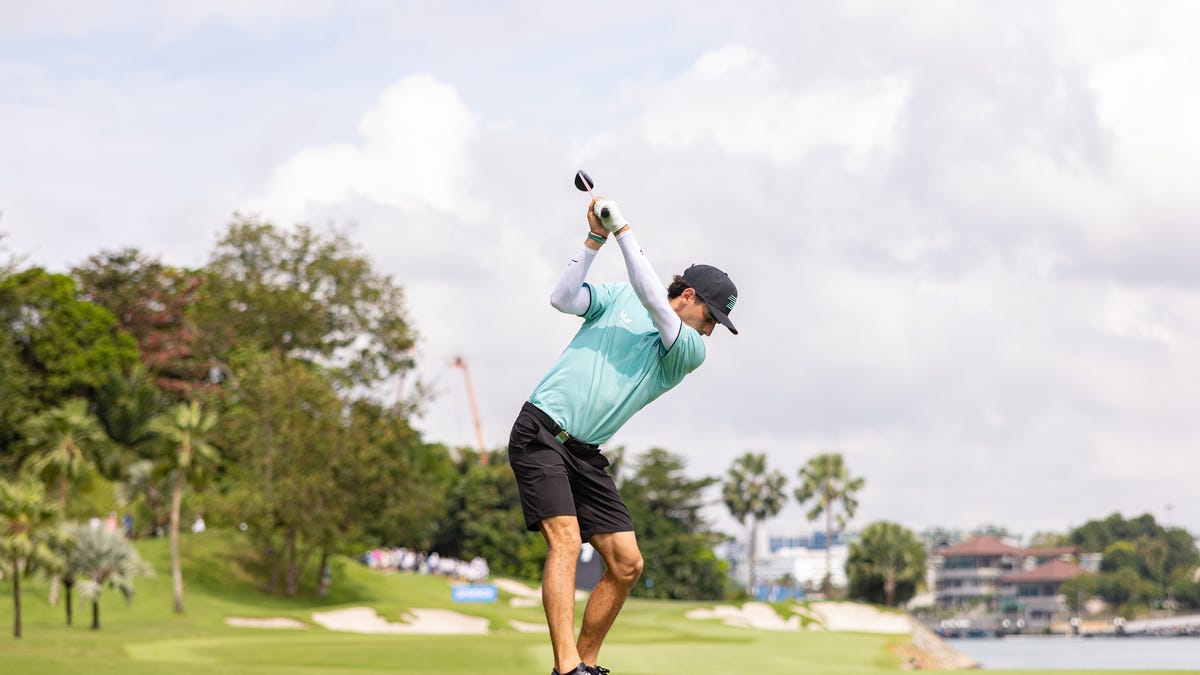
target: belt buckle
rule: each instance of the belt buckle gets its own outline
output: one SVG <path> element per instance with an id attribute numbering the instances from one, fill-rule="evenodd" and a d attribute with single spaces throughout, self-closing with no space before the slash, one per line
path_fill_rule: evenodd
<path id="1" fill-rule="evenodd" d="M 560 430 L 555 436 L 559 441 L 565 444 L 570 438 L 570 435 L 564 430 Z"/>

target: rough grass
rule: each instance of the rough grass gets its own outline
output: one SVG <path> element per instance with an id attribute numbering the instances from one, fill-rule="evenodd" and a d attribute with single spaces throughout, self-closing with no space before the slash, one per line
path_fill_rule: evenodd
<path id="1" fill-rule="evenodd" d="M 250 554 L 240 533 L 213 531 L 183 537 L 186 614 L 173 615 L 166 541 L 139 542 L 139 549 L 157 571 L 156 577 L 138 579 L 138 593 L 129 605 L 119 594 L 107 590 L 101 600 L 101 630 L 90 630 L 91 606 L 76 598 L 74 627 L 66 627 L 64 606 L 49 607 L 45 582 L 23 583 L 23 639 L 13 639 L 11 586 L 5 581 L 0 594 L 0 673 L 26 674 L 155 675 L 162 673 L 252 675 L 298 674 L 313 675 L 392 673 L 415 675 L 488 672 L 498 675 L 545 674 L 552 664 L 546 635 L 520 633 L 511 628 L 508 620 L 541 623 L 541 608 L 512 608 L 504 591 L 498 604 L 453 604 L 447 579 L 373 572 L 351 560 L 338 560 L 331 596 L 318 599 L 307 593 L 299 600 L 263 595 L 244 565 Z M 825 675 L 869 675 L 899 672 L 899 659 L 890 652 L 902 639 L 895 636 L 754 631 L 723 626 L 719 622 L 686 620 L 686 610 L 711 604 L 629 600 L 602 653 L 602 661 L 618 675 L 648 675 L 652 673 L 791 675 L 806 673 Z M 489 619 L 492 633 L 484 636 L 358 635 L 327 631 L 311 622 L 313 610 L 369 605 L 394 622 L 409 608 L 448 608 Z M 311 625 L 305 631 L 233 628 L 223 622 L 227 616 L 296 618 Z M 1068 671 L 1045 671 L 1045 675 L 1063 675 Z M 1133 675 L 1144 671 L 1108 671 Z M 1017 671 L 1024 675 L 1037 675 L 1038 671 Z"/>

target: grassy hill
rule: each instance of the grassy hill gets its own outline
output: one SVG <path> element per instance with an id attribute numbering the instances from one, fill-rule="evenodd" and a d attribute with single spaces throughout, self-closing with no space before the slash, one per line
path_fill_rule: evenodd
<path id="1" fill-rule="evenodd" d="M 101 629 L 91 630 L 91 605 L 76 598 L 74 627 L 66 627 L 64 606 L 49 607 L 46 582 L 23 583 L 23 639 L 13 639 L 11 584 L 5 579 L 0 595 L 0 673 L 25 675 L 77 673 L 116 675 L 215 673 L 232 675 L 400 673 L 410 675 L 487 672 L 502 675 L 545 675 L 552 663 L 546 634 L 517 632 L 508 621 L 543 622 L 541 607 L 512 607 L 504 591 L 496 604 L 456 604 L 450 600 L 450 581 L 440 577 L 376 573 L 350 559 L 336 560 L 334 584 L 327 598 L 286 599 L 262 594 L 244 566 L 250 552 L 242 534 L 213 531 L 183 537 L 186 614 L 173 614 L 166 540 L 139 542 L 139 550 L 158 572 L 155 577 L 137 579 L 138 593 L 128 605 L 119 593 L 105 591 L 100 603 Z M 683 617 L 687 610 L 712 604 L 630 599 L 602 651 L 602 662 L 618 675 L 658 673 L 788 675 L 800 674 L 863 675 L 899 672 L 900 661 L 891 650 L 904 639 L 881 635 L 759 631 L 728 627 L 714 621 L 694 621 Z M 443 608 L 489 619 L 491 634 L 467 636 L 365 635 L 329 631 L 312 622 L 313 611 L 368 605 L 393 622 L 411 608 Z M 230 627 L 223 621 L 228 617 L 292 617 L 310 625 L 301 631 Z"/>

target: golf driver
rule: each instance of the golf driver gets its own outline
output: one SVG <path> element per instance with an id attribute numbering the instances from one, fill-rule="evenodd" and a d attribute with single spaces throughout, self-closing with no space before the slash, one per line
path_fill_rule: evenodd
<path id="1" fill-rule="evenodd" d="M 594 199 L 594 195 L 592 191 L 594 184 L 588 174 L 582 170 L 578 170 L 575 175 L 574 184 L 581 191 L 588 192 L 590 196 Z M 606 219 L 609 215 L 607 207 L 602 209 L 599 216 Z"/>

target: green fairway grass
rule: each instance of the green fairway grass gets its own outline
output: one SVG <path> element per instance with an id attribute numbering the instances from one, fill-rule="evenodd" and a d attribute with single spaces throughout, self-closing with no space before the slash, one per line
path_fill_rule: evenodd
<path id="1" fill-rule="evenodd" d="M 450 601 L 450 581 L 441 577 L 375 572 L 348 558 L 336 561 L 333 587 L 328 598 L 314 598 L 309 578 L 302 598 L 288 599 L 263 594 L 244 566 L 250 552 L 242 534 L 212 530 L 183 538 L 186 614 L 173 614 L 166 540 L 139 541 L 138 548 L 157 571 L 156 577 L 137 579 L 138 594 L 128 606 L 118 592 L 105 591 L 101 601 L 101 629 L 91 630 L 91 605 L 76 597 L 74 626 L 66 627 L 64 606 L 49 607 L 45 581 L 23 583 L 23 638 L 13 639 L 11 584 L 6 578 L 0 591 L 0 674 L 19 675 L 86 673 L 90 675 L 211 674 L 245 675 L 402 673 L 408 675 L 485 672 L 500 675 L 545 675 L 553 664 L 546 633 L 517 633 L 508 621 L 544 622 L 540 607 L 512 608 L 504 591 L 495 604 L 456 604 Z M 890 651 L 908 638 L 869 634 L 763 631 L 725 626 L 717 621 L 686 620 L 685 611 L 714 604 L 630 599 L 602 651 L 602 663 L 619 675 L 648 675 L 655 673 L 786 675 L 798 674 L 859 675 L 900 672 L 900 659 Z M 390 621 L 400 621 L 406 609 L 443 608 L 489 619 L 491 634 L 463 636 L 365 635 L 329 631 L 312 622 L 313 611 L 369 605 Z M 303 630 L 234 628 L 223 621 L 229 617 L 295 617 L 310 626 Z M 1163 675 L 1164 671 L 1104 671 L 1113 675 Z M 1027 675 L 1065 675 L 1072 671 L 1007 671 Z"/>

